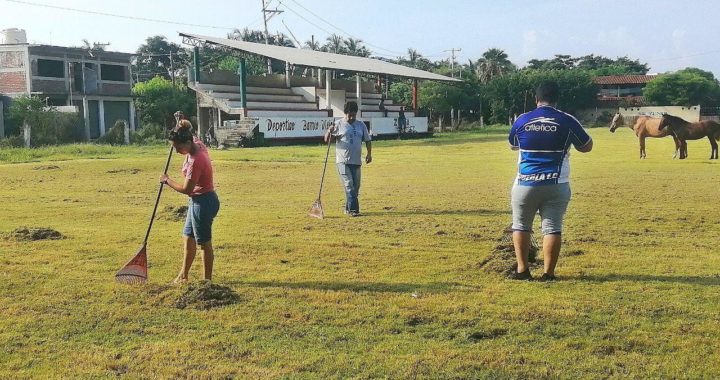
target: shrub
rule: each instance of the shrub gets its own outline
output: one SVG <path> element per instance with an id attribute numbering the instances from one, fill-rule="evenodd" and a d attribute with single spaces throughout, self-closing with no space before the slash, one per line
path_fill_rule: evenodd
<path id="1" fill-rule="evenodd" d="M 142 127 L 131 133 L 130 140 L 132 144 L 142 145 L 146 145 L 161 144 L 165 143 L 166 135 L 166 129 L 158 124 L 147 124 Z"/>
<path id="2" fill-rule="evenodd" d="M 0 148 L 17 148 L 24 147 L 24 140 L 23 136 L 19 135 L 12 135 L 14 136 L 9 136 L 0 140 Z"/>
<path id="3" fill-rule="evenodd" d="M 97 139 L 97 143 L 103 144 L 118 145 L 123 145 L 125 142 L 125 135 L 126 121 L 122 120 L 117 120 L 111 129 L 104 135 Z"/>
<path id="4" fill-rule="evenodd" d="M 23 96 L 13 100 L 9 110 L 10 120 L 16 125 L 23 126 L 27 122 L 31 127 L 31 145 L 34 147 L 38 146 L 77 142 L 84 140 L 84 120 L 78 113 L 64 113 L 58 112 L 55 108 L 46 106 L 40 98 L 34 97 Z M 19 132 L 22 134 L 22 126 Z"/>

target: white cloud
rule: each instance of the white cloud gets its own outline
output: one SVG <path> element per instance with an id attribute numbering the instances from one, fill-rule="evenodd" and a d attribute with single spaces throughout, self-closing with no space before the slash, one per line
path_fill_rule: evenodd
<path id="1" fill-rule="evenodd" d="M 687 46 L 686 36 L 687 34 L 685 30 L 680 29 L 676 29 L 672 31 L 671 38 L 673 49 L 673 55 L 680 58 L 677 61 L 677 65 L 680 67 L 686 67 L 693 66 L 694 60 L 690 57 L 688 57 L 689 53 Z"/>
<path id="2" fill-rule="evenodd" d="M 596 37 L 596 42 L 605 48 L 603 50 L 612 52 L 610 59 L 615 57 L 612 56 L 623 56 L 627 55 L 631 52 L 636 52 L 642 50 L 641 48 L 631 33 L 624 27 L 618 27 L 608 31 L 604 30 L 599 31 Z"/>
<path id="3" fill-rule="evenodd" d="M 530 30 L 523 33 L 523 50 L 522 48 L 523 60 L 526 61 L 533 58 L 532 57 L 536 56 L 538 49 L 538 32 L 534 30 Z"/>

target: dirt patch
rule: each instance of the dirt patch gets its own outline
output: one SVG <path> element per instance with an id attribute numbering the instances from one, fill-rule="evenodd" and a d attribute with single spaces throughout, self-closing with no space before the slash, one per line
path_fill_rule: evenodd
<path id="1" fill-rule="evenodd" d="M 586 243 L 598 242 L 597 241 L 597 239 L 593 237 L 581 237 L 576 239 L 577 242 Z"/>
<path id="2" fill-rule="evenodd" d="M 412 315 L 405 320 L 405 325 L 413 327 L 417 326 L 426 322 L 425 318 L 421 317 L 423 316 Z"/>
<path id="3" fill-rule="evenodd" d="M 59 166 L 53 165 L 47 165 L 43 166 L 39 166 L 32 169 L 34 170 L 59 170 L 60 168 Z"/>
<path id="4" fill-rule="evenodd" d="M 562 252 L 561 251 L 561 256 L 568 257 L 585 255 L 585 252 L 582 250 L 577 249 L 575 250 L 570 250 Z"/>
<path id="5" fill-rule="evenodd" d="M 476 342 L 489 339 L 494 339 L 505 335 L 508 333 L 508 329 L 495 328 L 487 330 L 478 331 L 468 334 L 468 340 L 473 341 L 471 342 Z"/>
<path id="6" fill-rule="evenodd" d="M 135 168 L 134 168 L 131 168 L 127 169 L 118 169 L 108 170 L 107 173 L 112 174 L 125 173 L 132 174 L 136 174 L 141 172 L 143 170 Z"/>
<path id="7" fill-rule="evenodd" d="M 511 275 L 516 271 L 517 265 L 514 248 L 512 244 L 499 244 L 490 253 L 478 266 L 483 270 L 489 273 L 495 273 L 507 276 Z M 537 260 L 537 255 L 538 249 L 531 245 L 529 255 L 529 260 L 531 271 L 541 266 L 542 266 L 542 260 Z"/>
<path id="8" fill-rule="evenodd" d="M 186 219 L 188 207 L 187 205 L 179 206 L 167 205 L 162 209 L 158 215 L 158 219 L 168 220 L 173 221 L 181 221 Z"/>
<path id="9" fill-rule="evenodd" d="M 218 285 L 208 281 L 203 281 L 189 284 L 183 288 L 181 294 L 174 300 L 174 306 L 179 309 L 192 308 L 199 310 L 206 310 L 217 307 L 238 303 L 240 299 L 239 295 L 229 287 Z"/>
<path id="10" fill-rule="evenodd" d="M 32 227 L 20 227 L 11 232 L 9 235 L 10 238 L 19 241 L 28 241 L 51 240 L 58 240 L 65 237 L 59 232 L 53 229 L 48 228 Z"/>

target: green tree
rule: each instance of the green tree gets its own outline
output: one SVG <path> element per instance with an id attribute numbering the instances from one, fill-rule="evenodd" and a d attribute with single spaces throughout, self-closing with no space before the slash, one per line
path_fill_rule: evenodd
<path id="1" fill-rule="evenodd" d="M 363 57 L 370 57 L 370 51 L 363 45 L 363 41 L 361 39 L 349 38 L 344 40 L 343 44 L 345 53 L 347 55 Z"/>
<path id="2" fill-rule="evenodd" d="M 491 48 L 482 54 L 482 57 L 478 59 L 474 65 L 476 70 L 476 75 L 481 83 L 486 83 L 495 77 L 503 75 L 516 70 L 515 65 L 508 59 L 508 55 L 501 49 L 495 48 Z"/>
<path id="3" fill-rule="evenodd" d="M 81 116 L 76 113 L 63 113 L 59 112 L 53 107 L 48 107 L 41 99 L 36 96 L 20 96 L 11 103 L 9 110 L 10 121 L 19 128 L 13 129 L 12 134 L 18 133 L 22 134 L 22 127 L 26 122 L 31 128 L 31 142 L 32 146 L 54 145 L 58 144 L 82 141 L 84 138 L 84 121 Z"/>
<path id="4" fill-rule="evenodd" d="M 639 63 L 639 60 L 632 60 L 627 57 L 619 57 L 615 60 L 605 57 L 591 54 L 580 57 L 572 57 L 569 55 L 556 55 L 551 59 L 540 60 L 536 59 L 530 60 L 526 69 L 533 70 L 582 70 L 587 71 L 595 75 L 645 75 L 649 70 L 648 64 Z"/>
<path id="5" fill-rule="evenodd" d="M 592 74 L 586 71 L 578 70 L 523 70 L 500 77 L 495 78 L 480 88 L 481 98 L 483 105 L 483 115 L 494 123 L 506 123 L 510 117 L 535 109 L 534 90 L 542 80 L 553 80 L 557 82 L 561 90 L 561 94 L 558 104 L 559 108 L 569 112 L 574 112 L 578 110 L 591 107 L 595 103 L 598 86 L 594 83 Z"/>
<path id="6" fill-rule="evenodd" d="M 331 36 L 327 37 L 326 42 L 323 46 L 322 50 L 328 52 L 338 54 L 345 54 L 344 45 L 344 39 L 341 35 L 333 34 Z"/>
<path id="7" fill-rule="evenodd" d="M 144 44 L 139 47 L 136 52 L 137 55 L 133 67 L 133 72 L 138 75 L 141 81 L 146 79 L 153 78 L 159 75 L 169 80 L 172 76 L 173 68 L 177 77 L 185 75 L 185 68 L 191 64 L 191 56 L 189 52 L 176 43 L 170 42 L 163 36 L 158 35 L 147 38 Z"/>
<path id="8" fill-rule="evenodd" d="M 233 55 L 226 50 L 216 49 L 204 52 L 204 60 L 209 63 L 206 69 L 215 69 L 226 70 L 236 72 L 239 66 L 239 58 Z M 228 39 L 265 44 L 265 35 L 263 31 L 245 28 L 242 30 L 236 29 L 227 35 Z M 267 72 L 267 63 L 265 59 L 257 57 L 251 57 L 246 59 L 248 75 L 265 75 Z M 288 47 L 295 47 L 291 40 L 284 34 L 278 33 L 268 35 L 268 43 L 272 45 Z M 271 60 L 271 65 L 274 73 L 285 72 L 285 62 Z"/>
<path id="9" fill-rule="evenodd" d="M 698 105 L 705 106 L 716 106 L 720 105 L 720 86 L 717 80 L 712 73 L 696 68 L 687 68 L 674 73 L 661 75 L 649 82 L 643 92 L 645 99 L 652 104 L 657 105 L 665 105 L 688 106 Z"/>
<path id="10" fill-rule="evenodd" d="M 388 95 L 390 99 L 392 99 L 394 104 L 406 105 L 411 105 L 412 101 L 412 85 L 410 81 L 404 80 L 402 81 L 397 81 L 391 83 L 388 89 Z"/>
<path id="11" fill-rule="evenodd" d="M 162 77 L 158 76 L 148 81 L 137 83 L 133 88 L 133 95 L 137 97 L 136 106 L 140 119 L 144 124 L 148 124 L 152 123 L 162 125 L 166 127 L 172 127 L 175 122 L 173 113 L 178 110 L 182 111 L 188 116 L 195 114 L 196 106 L 195 97 L 190 93 L 188 89 L 181 85 L 177 85 L 173 88 L 172 82 Z"/>

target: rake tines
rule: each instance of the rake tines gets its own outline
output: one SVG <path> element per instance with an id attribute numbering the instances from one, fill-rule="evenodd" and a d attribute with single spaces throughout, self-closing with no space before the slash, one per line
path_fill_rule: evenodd
<path id="1" fill-rule="evenodd" d="M 117 282 L 125 284 L 142 284 L 146 282 L 148 277 L 147 272 L 147 260 L 146 245 L 143 245 L 132 259 L 121 269 L 116 273 L 115 277 Z"/>
<path id="2" fill-rule="evenodd" d="M 512 237 L 513 233 L 512 224 L 509 224 L 503 231 L 501 242 L 502 245 L 513 245 L 513 241 Z M 530 238 L 531 246 L 537 250 L 539 250 L 540 247 L 533 231 L 530 231 Z"/>
<path id="3" fill-rule="evenodd" d="M 125 274 L 117 274 L 116 277 L 116 281 L 119 283 L 130 285 L 134 285 L 143 284 L 147 282 L 147 277 L 137 276 L 139 275 Z"/>
<path id="4" fill-rule="evenodd" d="M 318 198 L 312 205 L 308 213 L 309 216 L 314 217 L 319 219 L 323 219 L 324 217 L 324 213 L 321 201 Z"/>

